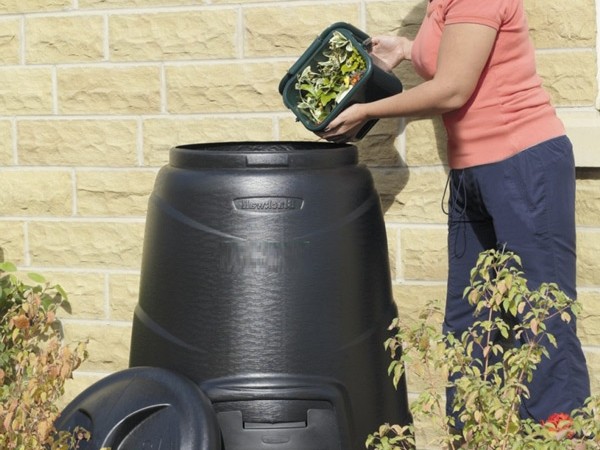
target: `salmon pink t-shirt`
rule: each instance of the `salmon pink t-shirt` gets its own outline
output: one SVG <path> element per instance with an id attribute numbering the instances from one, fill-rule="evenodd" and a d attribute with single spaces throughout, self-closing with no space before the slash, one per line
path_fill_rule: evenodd
<path id="1" fill-rule="evenodd" d="M 470 100 L 462 108 L 444 114 L 443 118 L 448 136 L 448 156 L 450 168 L 464 168 L 503 160 L 538 143 L 565 134 L 564 127 L 550 103 L 550 98 L 542 87 L 542 82 L 536 71 L 534 48 L 530 38 L 522 0 L 430 0 L 426 16 L 414 42 L 412 50 L 412 60 L 416 71 L 425 79 L 432 79 L 436 72 L 438 52 L 444 27 L 449 24 L 468 23 L 485 25 L 497 29 L 497 37 L 489 59 L 483 70 L 478 84 Z"/>

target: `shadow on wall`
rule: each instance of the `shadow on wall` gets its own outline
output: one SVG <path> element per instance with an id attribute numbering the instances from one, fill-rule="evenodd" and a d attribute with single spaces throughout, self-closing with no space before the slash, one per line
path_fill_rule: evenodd
<path id="1" fill-rule="evenodd" d="M 384 172 L 383 176 L 376 177 L 377 188 L 380 193 L 383 210 L 387 212 L 396 201 L 398 196 L 408 182 L 410 175 L 408 168 L 413 166 L 445 164 L 447 160 L 446 155 L 446 134 L 441 118 L 416 118 L 381 119 L 364 139 L 357 144 L 360 151 L 361 162 L 372 168 L 380 169 Z M 400 17 L 398 25 L 387 31 L 385 30 L 371 34 L 386 34 L 402 36 L 414 39 L 426 12 L 428 2 L 425 0 L 420 2 L 407 13 Z M 404 61 L 393 71 L 402 80 L 405 90 L 422 83 L 423 79 L 416 74 L 409 61 Z M 397 141 L 399 136 L 408 131 L 410 138 L 406 142 L 407 147 L 404 155 L 400 153 L 401 144 Z M 427 137 L 419 139 L 425 133 Z M 414 154 L 419 156 L 410 157 Z M 421 143 L 424 148 L 420 148 Z"/>

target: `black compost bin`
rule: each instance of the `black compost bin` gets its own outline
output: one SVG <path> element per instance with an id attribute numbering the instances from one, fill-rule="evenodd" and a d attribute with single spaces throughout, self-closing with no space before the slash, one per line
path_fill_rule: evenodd
<path id="1" fill-rule="evenodd" d="M 183 375 L 199 385 L 211 401 L 221 429 L 224 450 L 356 450 L 364 448 L 364 439 L 383 422 L 406 424 L 410 420 L 404 383 L 395 390 L 387 373 L 389 358 L 383 347 L 388 325 L 397 314 L 391 291 L 386 234 L 379 200 L 369 169 L 357 164 L 357 149 L 354 145 L 305 142 L 247 142 L 185 145 L 171 149 L 169 164 L 160 170 L 149 203 L 143 254 L 139 301 L 133 323 L 130 365 L 161 367 Z"/>

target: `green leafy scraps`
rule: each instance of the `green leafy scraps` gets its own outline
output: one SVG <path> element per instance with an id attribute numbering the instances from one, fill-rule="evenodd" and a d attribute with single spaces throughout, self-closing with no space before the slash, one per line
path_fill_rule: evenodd
<path id="1" fill-rule="evenodd" d="M 366 69 L 366 61 L 359 51 L 348 38 L 338 31 L 334 31 L 327 48 L 323 53 L 325 60 L 317 62 L 316 66 L 309 65 L 298 75 L 295 87 L 299 94 L 298 109 L 315 124 L 319 124 L 329 116 L 335 108 L 363 76 Z"/>

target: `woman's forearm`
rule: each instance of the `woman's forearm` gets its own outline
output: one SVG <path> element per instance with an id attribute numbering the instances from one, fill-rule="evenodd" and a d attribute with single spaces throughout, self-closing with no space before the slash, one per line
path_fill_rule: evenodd
<path id="1" fill-rule="evenodd" d="M 468 97 L 452 84 L 445 83 L 434 79 L 423 83 L 402 93 L 373 102 L 360 105 L 366 120 L 397 117 L 416 116 L 429 116 L 441 114 L 460 108 L 468 101 Z"/>

